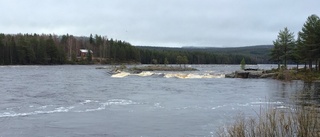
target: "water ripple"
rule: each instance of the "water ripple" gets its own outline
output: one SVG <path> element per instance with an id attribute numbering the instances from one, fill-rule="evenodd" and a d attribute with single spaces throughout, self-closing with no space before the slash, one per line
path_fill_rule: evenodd
<path id="1" fill-rule="evenodd" d="M 35 109 L 34 111 L 28 112 L 20 112 L 12 111 L 15 109 L 11 108 L 6 108 L 7 111 L 5 112 L 0 113 L 0 118 L 7 117 L 13 117 L 26 116 L 42 114 L 60 113 L 71 112 L 79 113 L 82 112 L 90 112 L 104 110 L 109 106 L 124 106 L 129 105 L 140 104 L 132 101 L 133 100 L 117 99 L 112 99 L 102 103 L 99 103 L 99 101 L 87 100 L 85 100 L 73 106 L 67 106 L 69 107 L 64 106 L 54 107 L 54 105 L 46 105 L 37 107 L 33 105 L 28 105 L 29 109 Z"/>

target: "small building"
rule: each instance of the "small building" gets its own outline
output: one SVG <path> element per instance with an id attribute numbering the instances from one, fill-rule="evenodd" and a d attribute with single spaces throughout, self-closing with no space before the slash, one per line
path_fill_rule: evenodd
<path id="1" fill-rule="evenodd" d="M 81 58 L 86 58 L 89 50 L 87 49 L 80 49 L 80 54 L 79 54 Z M 94 51 L 90 50 L 91 56 L 93 56 L 93 52 Z"/>

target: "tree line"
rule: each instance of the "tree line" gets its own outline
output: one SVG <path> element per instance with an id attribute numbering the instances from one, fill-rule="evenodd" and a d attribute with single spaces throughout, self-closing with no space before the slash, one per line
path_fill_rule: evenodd
<path id="1" fill-rule="evenodd" d="M 97 62 L 105 64 L 115 62 L 130 62 L 128 61 L 136 62 L 140 62 L 140 50 L 134 47 L 129 43 L 124 41 L 118 40 L 108 39 L 104 37 L 98 35 L 87 37 L 77 37 L 70 35 L 63 35 L 61 36 L 48 34 L 14 34 L 16 35 L 8 34 L 0 34 L 0 65 L 17 65 L 39 64 L 43 65 L 50 64 L 86 64 L 93 63 Z M 93 52 L 88 52 L 87 56 L 83 57 L 80 56 L 80 49 L 86 49 Z"/>
<path id="2" fill-rule="evenodd" d="M 40 36 L 36 34 L 32 35 L 27 34 L 23 35 L 22 34 L 14 35 L 10 35 L 0 34 L 0 64 L 3 65 L 27 64 L 64 64 L 66 56 L 64 51 L 64 47 L 61 45 L 57 45 L 57 41 L 55 39 L 52 35 L 42 35 Z"/>
<path id="3" fill-rule="evenodd" d="M 275 41 L 273 41 L 274 46 L 271 52 L 271 60 L 278 64 L 278 69 L 280 69 L 281 63 L 285 69 L 289 61 L 296 63 L 298 69 L 298 64 L 305 64 L 305 68 L 307 68 L 307 65 L 309 69 L 312 70 L 314 65 L 316 66 L 315 69 L 320 71 L 320 59 L 319 61 L 320 55 L 320 20 L 317 15 L 313 14 L 314 15 L 309 16 L 303 26 L 300 32 L 298 32 L 297 39 L 295 39 L 294 33 L 289 30 L 286 26 L 284 29 L 280 31 Z"/>
<path id="4" fill-rule="evenodd" d="M 247 64 L 257 64 L 257 58 L 242 54 L 220 53 L 221 54 L 210 52 L 191 50 L 169 50 L 165 49 L 159 50 L 141 48 L 134 46 L 127 42 L 119 40 L 109 39 L 105 36 L 95 35 L 91 35 L 88 37 L 78 37 L 68 34 L 59 36 L 52 34 L 0 34 L 0 65 L 27 65 L 38 64 L 42 65 L 53 64 L 82 64 L 99 63 L 103 64 L 124 63 L 158 64 L 239 64 L 243 58 Z M 80 49 L 86 49 L 89 51 L 85 57 L 81 56 Z"/>
<path id="5" fill-rule="evenodd" d="M 181 62 L 181 58 L 178 58 L 179 56 L 184 58 L 182 62 L 185 62 L 181 64 L 184 64 L 239 64 L 243 58 L 246 60 L 247 64 L 257 64 L 257 61 L 252 57 L 244 55 L 238 54 L 230 54 L 232 53 L 226 54 L 219 54 L 208 52 L 195 51 L 177 50 L 169 50 L 171 49 L 163 50 L 154 50 L 146 49 L 142 48 L 140 52 L 141 54 L 141 63 L 144 64 L 154 64 L 155 59 L 157 63 L 162 64 L 168 64 L 166 63 L 173 64 L 180 64 L 179 62 Z"/>

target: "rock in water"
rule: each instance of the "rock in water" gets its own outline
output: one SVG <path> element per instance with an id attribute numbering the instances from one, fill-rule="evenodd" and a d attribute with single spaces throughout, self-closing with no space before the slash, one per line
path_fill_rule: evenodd
<path id="1" fill-rule="evenodd" d="M 232 74 L 225 74 L 225 78 L 235 78 L 235 73 L 230 73 Z"/>
<path id="2" fill-rule="evenodd" d="M 260 77 L 263 73 L 263 71 L 253 71 L 255 70 L 251 71 L 239 70 L 240 71 L 236 71 L 235 74 L 235 78 L 260 78 Z"/>
<path id="3" fill-rule="evenodd" d="M 247 71 L 249 72 L 248 77 L 249 78 L 260 78 L 260 76 L 264 73 L 261 71 Z"/>
<path id="4" fill-rule="evenodd" d="M 235 78 L 248 78 L 249 72 L 245 71 L 241 71 L 243 70 L 239 71 L 236 71 L 235 74 Z"/>

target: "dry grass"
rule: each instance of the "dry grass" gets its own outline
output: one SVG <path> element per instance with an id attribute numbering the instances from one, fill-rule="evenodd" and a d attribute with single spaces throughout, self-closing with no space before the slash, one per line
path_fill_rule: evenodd
<path id="1" fill-rule="evenodd" d="M 277 73 L 277 77 L 276 75 L 275 79 L 287 81 L 296 80 L 302 80 L 306 82 L 312 82 L 318 80 L 320 80 L 320 72 L 318 71 L 313 71 L 301 69 L 297 71 L 298 70 L 292 69 L 288 70 L 281 70 L 277 71 L 273 70 L 271 71 L 275 71 Z"/>
<path id="2" fill-rule="evenodd" d="M 297 108 L 293 110 L 285 109 L 287 110 L 281 109 L 272 109 L 268 108 L 267 110 L 258 114 L 258 118 L 246 118 L 242 116 L 237 117 L 234 123 L 228 127 L 222 128 L 216 133 L 220 137 L 320 137 L 320 109 L 316 107 L 308 107 L 303 107 Z"/>

